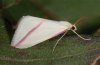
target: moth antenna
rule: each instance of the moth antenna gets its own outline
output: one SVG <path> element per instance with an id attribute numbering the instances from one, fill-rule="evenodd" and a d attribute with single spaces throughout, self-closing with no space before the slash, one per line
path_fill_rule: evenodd
<path id="1" fill-rule="evenodd" d="M 53 53 L 56 47 L 60 40 L 64 37 L 67 32 L 67 30 L 57 41 L 53 48 L 52 53 Z"/>
<path id="2" fill-rule="evenodd" d="M 72 31 L 80 38 L 84 40 L 90 40 L 92 39 L 87 39 L 78 34 L 76 31 L 71 29 L 71 31 Z"/>
<path id="3" fill-rule="evenodd" d="M 82 17 L 81 17 L 73 24 L 78 25 L 80 23 L 82 22 L 80 21 L 88 18 L 84 16 Z"/>

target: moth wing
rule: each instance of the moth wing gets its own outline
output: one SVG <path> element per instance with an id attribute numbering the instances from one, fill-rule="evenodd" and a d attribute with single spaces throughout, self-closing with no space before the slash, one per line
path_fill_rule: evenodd
<path id="1" fill-rule="evenodd" d="M 67 29 L 68 25 L 67 27 L 56 21 L 49 20 L 35 17 L 29 16 L 24 16 L 20 21 L 20 22 L 16 31 L 13 38 L 11 45 L 17 48 L 20 48 L 21 49 L 30 47 L 40 43 L 53 37 L 63 32 Z"/>

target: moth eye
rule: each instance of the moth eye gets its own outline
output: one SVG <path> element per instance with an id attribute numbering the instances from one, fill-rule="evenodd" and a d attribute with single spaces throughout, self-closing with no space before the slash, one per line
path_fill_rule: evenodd
<path id="1" fill-rule="evenodd" d="M 71 29 L 73 30 L 77 30 L 76 26 L 74 24 Z"/>
<path id="2" fill-rule="evenodd" d="M 70 29 L 75 30 L 75 26 L 71 26 L 73 27 Z"/>

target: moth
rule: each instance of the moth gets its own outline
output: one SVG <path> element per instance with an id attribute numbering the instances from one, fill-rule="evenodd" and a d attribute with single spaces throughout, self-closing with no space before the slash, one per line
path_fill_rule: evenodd
<path id="1" fill-rule="evenodd" d="M 13 47 L 21 49 L 28 48 L 35 45 L 47 40 L 56 36 L 62 33 L 65 33 L 61 36 L 60 40 L 59 38 L 58 40 L 54 47 L 55 48 L 58 43 L 63 36 L 70 30 L 71 30 L 81 38 L 85 40 L 89 40 L 90 39 L 86 39 L 82 37 L 75 32 L 77 29 L 75 25 L 73 25 L 70 23 L 66 21 L 58 21 L 50 20 L 42 18 L 31 16 L 23 16 L 20 20 L 20 21 L 13 37 L 11 44 L 12 47 L 13 45 Z"/>

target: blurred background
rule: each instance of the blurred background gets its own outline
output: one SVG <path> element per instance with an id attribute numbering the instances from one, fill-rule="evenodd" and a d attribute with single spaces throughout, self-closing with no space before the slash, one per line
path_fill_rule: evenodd
<path id="1" fill-rule="evenodd" d="M 9 43 L 11 42 L 8 40 L 11 40 L 13 36 L 14 32 L 17 27 L 18 22 L 21 17 L 24 16 L 29 15 L 43 18 L 48 17 L 48 19 L 52 20 L 63 21 L 61 20 L 66 21 L 67 21 L 73 24 L 75 24 L 75 22 L 78 29 L 77 32 L 81 34 L 93 36 L 100 37 L 100 0 L 0 0 L 0 43 Z M 4 50 L 0 50 L 1 52 L 5 52 Z M 72 33 L 68 33 L 71 34 L 72 36 Z M 2 47 L 3 44 L 1 44 Z M 7 48 L 9 46 L 8 44 Z M 77 65 L 77 63 L 75 64 Z"/>
<path id="2" fill-rule="evenodd" d="M 43 18 L 48 17 L 48 19 L 55 20 L 62 20 L 70 22 L 73 24 L 75 23 L 81 18 L 80 22 L 75 25 L 78 27 L 78 33 L 87 34 L 92 34 L 98 31 L 100 31 L 100 1 L 98 0 L 1 0 L 0 9 L 0 19 L 3 20 L 5 26 L 6 26 L 9 36 L 12 36 L 14 31 L 15 28 L 16 30 L 16 26 L 17 24 L 19 19 L 23 16 L 30 15 Z M 2 26 L 1 24 L 0 26 Z M 95 35 L 97 35 L 96 33 Z"/>

